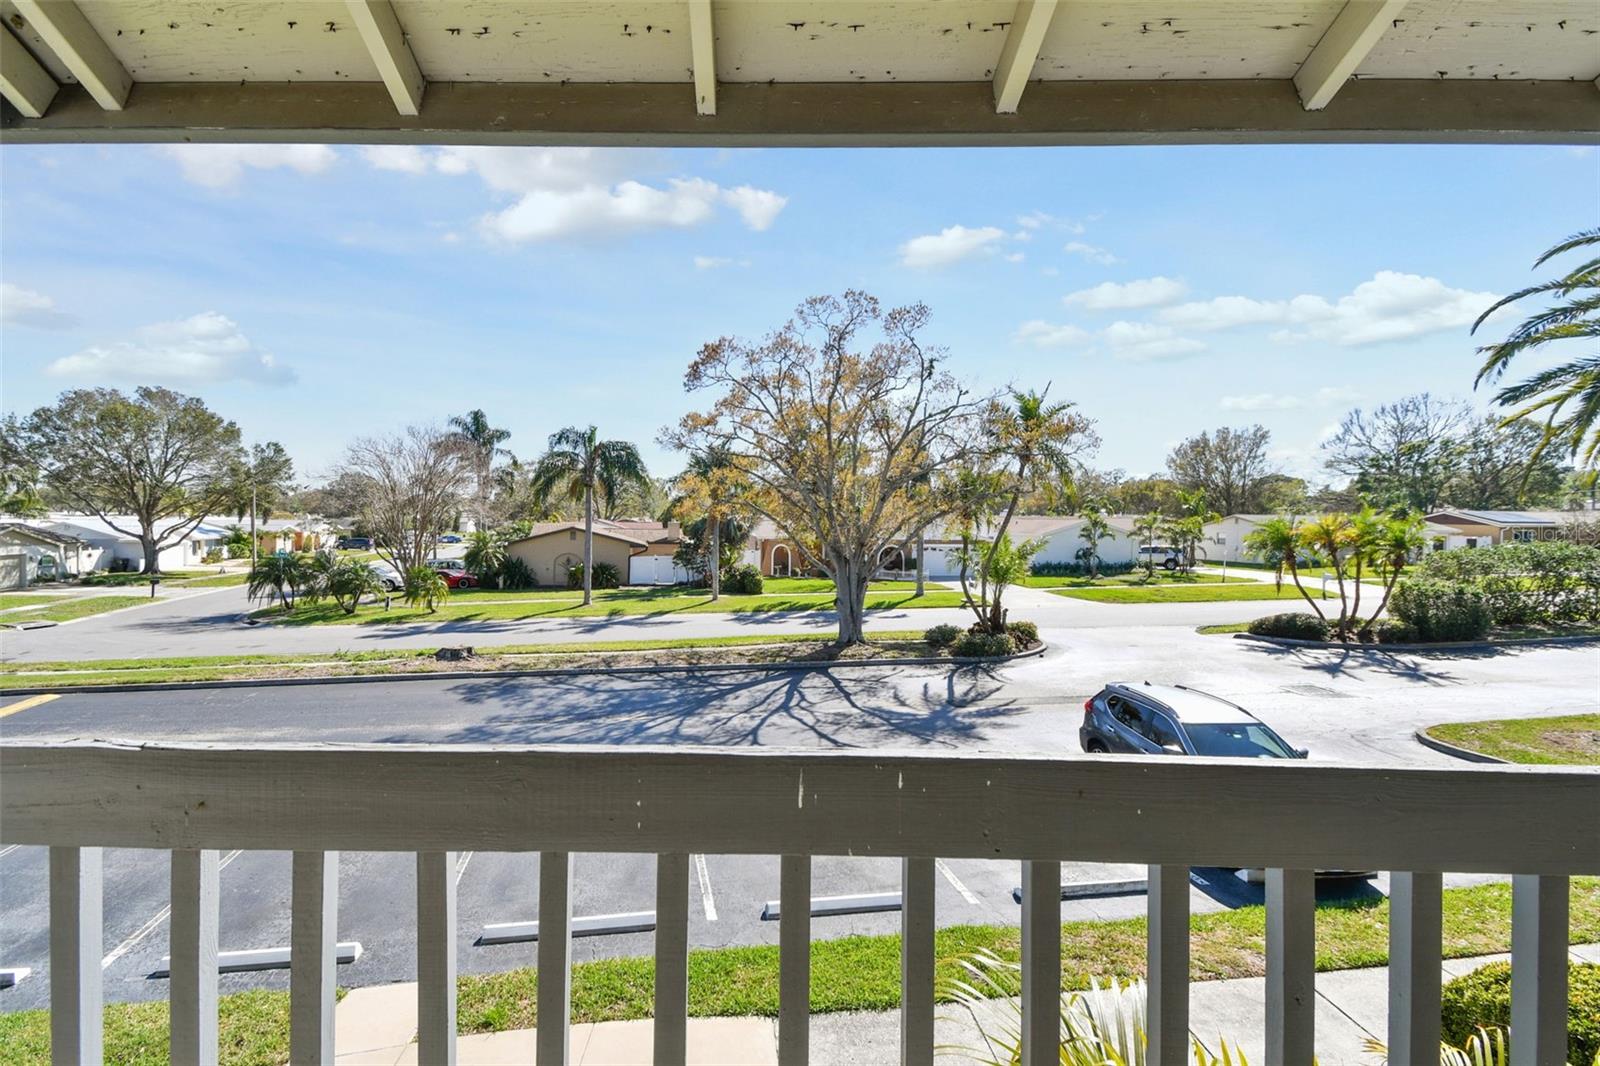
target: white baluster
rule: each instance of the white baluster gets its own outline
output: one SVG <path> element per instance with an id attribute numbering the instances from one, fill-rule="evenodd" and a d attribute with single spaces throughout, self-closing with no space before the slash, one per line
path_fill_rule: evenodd
<path id="1" fill-rule="evenodd" d="M 686 1059 L 687 979 L 689 884 L 689 855 L 684 852 L 658 855 L 657 864 L 655 931 L 654 1046 L 653 1063 L 657 1066 L 683 1066 Z"/>
<path id="2" fill-rule="evenodd" d="M 49 850 L 50 892 L 50 1014 L 52 1061 L 57 1066 L 76 1066 L 103 1062 L 102 913 L 102 849 L 52 846 Z"/>
<path id="3" fill-rule="evenodd" d="M 335 1054 L 335 1029 L 337 944 L 338 852 L 298 851 L 292 855 L 290 958 L 290 1060 L 293 1066 L 313 1066 L 332 1061 Z"/>
<path id="4" fill-rule="evenodd" d="M 208 1066 L 218 1061 L 218 945 L 220 854 L 215 850 L 173 850 L 170 859 L 169 993 L 170 1058 L 174 1066 Z"/>
<path id="5" fill-rule="evenodd" d="M 934 1051 L 934 1003 L 935 981 L 934 941 L 935 921 L 935 866 L 933 858 L 907 857 L 902 860 L 902 959 L 901 1066 L 932 1066 Z"/>
<path id="6" fill-rule="evenodd" d="M 418 852 L 417 859 L 418 1062 L 434 1066 L 456 1066 L 456 987 L 457 965 L 456 934 L 456 854 L 452 852 Z"/>
<path id="7" fill-rule="evenodd" d="M 540 853 L 538 973 L 536 1056 L 541 1066 L 565 1066 L 569 1059 L 570 1027 L 571 909 L 572 859 L 570 852 L 547 852 Z"/>
<path id="8" fill-rule="evenodd" d="M 805 1066 L 809 1061 L 810 923 L 811 857 L 807 855 L 783 855 L 780 862 L 780 1001 L 778 1055 L 781 1066 Z"/>

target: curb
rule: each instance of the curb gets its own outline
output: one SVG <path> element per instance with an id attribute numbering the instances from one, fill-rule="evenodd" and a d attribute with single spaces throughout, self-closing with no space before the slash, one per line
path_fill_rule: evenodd
<path id="1" fill-rule="evenodd" d="M 1287 647 L 1304 647 L 1375 653 L 1402 652 L 1422 652 L 1440 650 L 1491 650 L 1496 648 L 1517 646 L 1579 644 L 1600 642 L 1600 635 L 1582 635 L 1516 638 L 1494 641 L 1449 642 L 1394 644 L 1343 643 L 1328 641 L 1313 641 L 1290 638 L 1281 638 L 1245 633 L 1234 633 L 1232 638 Z"/>
<path id="2" fill-rule="evenodd" d="M 744 671 L 795 672 L 828 670 L 841 667 L 851 668 L 935 665 L 967 666 L 996 665 L 1041 655 L 1050 648 L 1042 641 L 1036 648 L 1002 657 L 927 657 L 826 662 L 673 664 L 582 669 L 573 667 L 482 671 L 440 671 L 388 674 L 136 683 L 65 686 L 62 693 L 80 694 L 299 686 L 325 684 L 382 683 L 430 680 L 440 681 L 577 676 L 623 676 L 643 674 L 680 674 L 698 672 L 730 673 Z M 0 696 L 29 695 L 51 690 L 45 685 L 27 688 L 0 688 Z"/>
<path id="3" fill-rule="evenodd" d="M 1414 731 L 1415 739 L 1425 747 L 1470 762 L 1509 765 L 1509 761 L 1457 746 L 1429 736 L 1423 727 Z"/>

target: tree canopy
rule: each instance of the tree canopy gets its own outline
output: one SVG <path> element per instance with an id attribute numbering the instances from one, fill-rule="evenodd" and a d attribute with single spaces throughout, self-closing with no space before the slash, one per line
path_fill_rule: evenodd
<path id="1" fill-rule="evenodd" d="M 1167 458 L 1167 467 L 1172 480 L 1186 490 L 1203 492 L 1208 503 L 1223 514 L 1259 512 L 1265 508 L 1265 491 L 1270 479 L 1280 474 L 1269 459 L 1270 432 L 1258 424 L 1239 428 L 1224 427 L 1188 438 L 1172 449 Z"/>

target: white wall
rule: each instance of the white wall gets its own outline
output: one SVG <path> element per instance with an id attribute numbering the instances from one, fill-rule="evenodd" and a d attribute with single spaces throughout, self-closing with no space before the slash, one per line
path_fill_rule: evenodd
<path id="1" fill-rule="evenodd" d="M 1207 524 L 1204 528 L 1205 539 L 1201 546 L 1205 549 L 1204 561 L 1214 563 L 1223 562 L 1250 562 L 1259 560 L 1244 548 L 1244 537 L 1256 528 L 1256 523 L 1234 517 L 1229 517 L 1219 522 Z"/>
<path id="2" fill-rule="evenodd" d="M 653 555 L 634 555 L 629 561 L 628 585 L 668 585 L 688 582 L 691 576 L 683 567 L 676 565 L 671 556 Z"/>
<path id="3" fill-rule="evenodd" d="M 1059 530 L 1048 538 L 1046 545 L 1034 558 L 1034 563 L 1075 563 L 1079 561 L 1077 552 L 1086 546 L 1086 542 L 1079 537 L 1081 522 Z M 1135 561 L 1140 543 L 1139 539 L 1132 534 L 1113 527 L 1110 537 L 1099 542 L 1097 550 L 1102 563 L 1129 563 Z"/>

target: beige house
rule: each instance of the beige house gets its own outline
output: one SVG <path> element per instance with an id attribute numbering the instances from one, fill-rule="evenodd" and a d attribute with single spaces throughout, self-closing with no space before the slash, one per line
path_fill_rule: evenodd
<path id="1" fill-rule="evenodd" d="M 584 555 L 584 523 L 577 521 L 536 524 L 529 536 L 511 542 L 507 547 L 507 555 L 525 562 L 538 585 L 566 587 L 569 569 L 582 564 Z M 617 523 L 595 520 L 593 532 L 593 561 L 595 565 L 609 564 L 615 567 L 622 580 L 627 580 L 630 570 L 629 559 L 648 552 L 651 543 Z"/>

